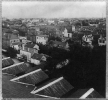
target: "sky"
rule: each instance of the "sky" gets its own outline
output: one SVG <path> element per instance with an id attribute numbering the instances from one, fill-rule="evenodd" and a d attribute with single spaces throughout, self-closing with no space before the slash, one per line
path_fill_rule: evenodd
<path id="1" fill-rule="evenodd" d="M 11 18 L 99 18 L 106 17 L 106 2 L 104 1 L 2 1 L 2 17 Z"/>

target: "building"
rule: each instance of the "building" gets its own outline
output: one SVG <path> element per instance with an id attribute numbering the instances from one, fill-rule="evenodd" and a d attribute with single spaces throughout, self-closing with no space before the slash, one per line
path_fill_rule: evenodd
<path id="1" fill-rule="evenodd" d="M 19 50 L 20 47 L 22 43 L 20 41 L 18 35 L 10 33 L 3 33 L 2 40 L 2 47 L 5 49 L 9 47 L 11 47 L 17 50 Z"/>
<path id="2" fill-rule="evenodd" d="M 9 57 L 5 58 L 3 58 L 2 61 L 2 68 L 4 68 L 14 64 L 14 61 Z"/>
<path id="3" fill-rule="evenodd" d="M 21 36 L 19 36 L 20 42 L 24 43 L 25 45 L 27 42 L 27 37 Z"/>
<path id="4" fill-rule="evenodd" d="M 47 43 L 48 39 L 48 35 L 37 35 L 36 38 L 36 43 L 40 43 L 44 45 Z"/>
<path id="5" fill-rule="evenodd" d="M 65 27 L 64 31 L 62 33 L 64 37 L 67 37 L 72 38 L 72 27 L 70 26 L 66 26 L 68 27 Z"/>
<path id="6" fill-rule="evenodd" d="M 15 48 L 13 49 L 19 50 L 22 43 L 20 41 L 19 37 L 16 35 L 12 34 L 10 38 L 10 47 Z"/>
<path id="7" fill-rule="evenodd" d="M 20 50 L 20 55 L 23 56 L 23 55 L 26 56 L 28 62 L 29 61 L 30 61 L 32 56 L 33 56 L 34 53 L 38 53 L 39 49 L 39 46 L 36 44 L 25 44 L 27 45 L 22 45 L 22 48 Z"/>
<path id="8" fill-rule="evenodd" d="M 47 58 L 44 54 L 40 54 L 34 53 L 32 57 L 31 58 L 31 63 L 32 63 L 36 65 L 42 64 L 41 63 L 41 61 L 46 61 L 47 59 Z"/>
<path id="9" fill-rule="evenodd" d="M 86 32 L 88 33 L 84 34 L 83 38 L 82 36 L 82 41 L 83 43 L 82 44 L 83 46 L 92 45 L 93 37 L 93 36 L 90 32 Z"/>
<path id="10" fill-rule="evenodd" d="M 72 33 L 69 33 L 67 29 L 65 28 L 64 32 L 62 33 L 64 37 L 67 37 L 72 38 Z"/>
<path id="11" fill-rule="evenodd" d="M 100 37 L 98 40 L 98 45 L 101 46 L 105 46 L 106 44 L 106 37 L 103 37 L 101 34 Z"/>

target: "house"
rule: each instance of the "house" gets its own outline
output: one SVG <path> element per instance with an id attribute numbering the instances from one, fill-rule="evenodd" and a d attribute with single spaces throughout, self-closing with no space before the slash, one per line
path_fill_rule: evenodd
<path id="1" fill-rule="evenodd" d="M 36 43 L 36 36 L 44 33 L 41 31 L 40 30 L 38 27 L 32 27 L 28 29 L 27 36 L 27 40 L 29 40 L 35 43 Z"/>
<path id="2" fill-rule="evenodd" d="M 3 33 L 2 40 L 2 45 L 4 49 L 10 47 L 15 48 L 13 49 L 19 50 L 19 49 L 21 45 L 21 43 L 19 39 L 18 35 L 10 33 Z"/>
<path id="3" fill-rule="evenodd" d="M 40 43 L 44 45 L 47 43 L 48 39 L 48 35 L 37 35 L 36 38 L 36 43 Z"/>
<path id="4" fill-rule="evenodd" d="M 22 43 L 20 41 L 19 37 L 16 35 L 12 34 L 10 38 L 10 47 L 15 48 L 13 49 L 19 50 Z"/>
<path id="5" fill-rule="evenodd" d="M 24 43 L 25 45 L 27 42 L 27 37 L 25 37 L 19 36 L 20 42 Z"/>
<path id="6" fill-rule="evenodd" d="M 67 50 L 69 49 L 69 45 L 68 42 L 66 42 L 54 41 L 51 40 L 49 43 L 50 46 L 52 47 L 56 47 L 61 48 Z"/>
<path id="7" fill-rule="evenodd" d="M 91 45 L 92 45 L 93 37 L 93 35 L 89 32 L 88 32 L 85 34 L 84 35 L 82 38 L 83 44 L 85 43 Z"/>
<path id="8" fill-rule="evenodd" d="M 98 40 L 98 44 L 99 46 L 103 46 L 106 45 L 106 37 L 103 37 L 101 34 L 100 37 Z"/>
<path id="9" fill-rule="evenodd" d="M 64 37 L 67 37 L 72 38 L 72 27 L 70 26 L 66 27 L 65 27 L 64 31 L 62 33 Z"/>
<path id="10" fill-rule="evenodd" d="M 34 53 L 38 53 L 39 49 L 39 46 L 37 44 L 33 44 L 27 43 L 29 44 L 24 45 L 26 44 L 22 45 L 22 48 L 20 50 L 20 55 L 25 55 L 27 57 L 27 61 L 30 61 L 32 56 L 33 56 Z"/>
<path id="11" fill-rule="evenodd" d="M 47 59 L 47 58 L 44 54 L 40 54 L 34 53 L 32 57 L 31 58 L 31 63 L 36 64 L 34 65 L 38 65 L 42 62 L 40 61 L 46 61 Z"/>
<path id="12" fill-rule="evenodd" d="M 79 22 L 75 22 L 77 23 L 72 23 L 72 32 L 76 32 L 80 31 L 81 27 L 81 23 Z"/>

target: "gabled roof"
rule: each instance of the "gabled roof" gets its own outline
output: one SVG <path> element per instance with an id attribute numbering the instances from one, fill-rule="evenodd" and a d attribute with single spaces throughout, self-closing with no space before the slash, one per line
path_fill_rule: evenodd
<path id="1" fill-rule="evenodd" d="M 72 26 L 67 26 L 66 28 L 68 32 L 68 33 L 72 33 Z"/>
<path id="2" fill-rule="evenodd" d="M 11 40 L 14 39 L 19 39 L 17 35 L 12 34 L 10 38 Z"/>
<path id="3" fill-rule="evenodd" d="M 36 36 L 43 37 L 48 37 L 48 35 L 38 35 Z"/>
<path id="4" fill-rule="evenodd" d="M 74 88 L 69 82 L 62 77 L 59 77 L 59 78 L 52 80 L 54 81 L 48 82 L 46 83 L 48 84 L 42 84 L 44 85 L 40 87 L 35 89 L 30 93 L 34 94 L 38 94 L 41 95 L 55 98 L 59 98 L 66 94 L 67 93 Z M 49 91 L 50 92 L 45 92 L 45 91 Z"/>
<path id="5" fill-rule="evenodd" d="M 94 33 L 90 31 L 81 31 L 86 35 L 89 35 Z"/>
<path id="6" fill-rule="evenodd" d="M 2 61 L 2 68 L 9 66 L 14 64 L 14 62 L 9 56 L 8 58 L 4 58 Z"/>
<path id="7" fill-rule="evenodd" d="M 29 67 L 25 64 L 27 63 L 22 62 L 20 63 L 18 63 L 5 68 L 2 70 L 4 74 L 5 73 L 13 75 L 18 75 L 19 74 L 27 71 Z"/>
<path id="8" fill-rule="evenodd" d="M 31 56 L 32 59 L 41 60 L 44 55 L 42 54 L 40 54 L 34 53 L 32 57 Z"/>
<path id="9" fill-rule="evenodd" d="M 32 85 L 35 86 L 35 84 L 37 84 L 45 80 L 48 78 L 48 75 L 45 73 L 41 69 L 38 69 L 31 72 L 30 72 L 16 78 L 16 77 L 10 81 L 13 81 L 13 82 L 15 81 L 15 82 L 21 82 L 21 84 L 27 84 L 27 85 Z M 35 77 L 33 78 L 33 77 Z M 35 79 L 34 79 L 35 78 Z"/>
<path id="10" fill-rule="evenodd" d="M 75 92 L 70 96 L 68 97 L 73 98 L 78 98 L 82 99 L 91 98 L 102 98 L 102 97 L 97 91 L 92 88 L 88 89 L 80 89 Z"/>
<path id="11" fill-rule="evenodd" d="M 33 47 L 37 44 L 31 44 L 29 43 L 24 46 L 26 47 L 31 48 L 35 48 Z"/>
<path id="12" fill-rule="evenodd" d="M 24 43 L 18 42 L 16 43 L 12 43 L 12 45 L 19 45 Z"/>

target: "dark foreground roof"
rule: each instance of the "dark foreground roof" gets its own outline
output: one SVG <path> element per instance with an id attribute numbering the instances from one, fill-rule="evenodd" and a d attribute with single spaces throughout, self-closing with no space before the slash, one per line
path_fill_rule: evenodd
<path id="1" fill-rule="evenodd" d="M 27 88 L 26 85 L 20 84 L 13 82 L 9 81 L 13 78 L 14 78 L 14 76 L 10 76 L 10 75 L 3 74 L 2 77 L 2 97 L 5 98 L 42 98 L 42 97 L 34 95 L 30 93 L 34 88 L 34 86 L 30 86 L 30 84 Z"/>
<path id="2" fill-rule="evenodd" d="M 6 58 L 8 59 L 3 59 L 2 62 L 2 68 L 9 66 L 14 64 L 14 61 L 10 58 Z"/>

